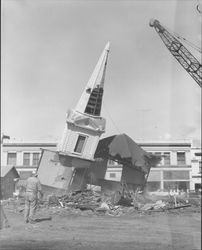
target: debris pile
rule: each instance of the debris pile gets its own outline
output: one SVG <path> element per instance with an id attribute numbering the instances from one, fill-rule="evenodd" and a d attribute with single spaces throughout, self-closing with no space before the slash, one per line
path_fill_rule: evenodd
<path id="1" fill-rule="evenodd" d="M 137 193 L 126 195 L 120 192 L 116 191 L 113 195 L 109 196 L 101 194 L 100 192 L 96 192 L 91 190 L 87 190 L 85 191 L 80 191 L 74 192 L 70 194 L 64 195 L 59 197 L 54 195 L 49 197 L 48 202 L 49 206 L 53 205 L 68 209 L 83 211 L 87 210 L 91 210 L 91 212 L 98 214 L 105 214 L 113 216 L 119 216 L 125 214 L 131 214 L 137 212 L 143 213 L 147 211 L 166 211 L 166 210 L 182 208 L 193 206 L 193 203 L 189 202 L 189 198 L 185 197 L 173 197 L 175 196 L 160 197 L 162 198 L 150 196 Z M 194 206 L 200 206 L 200 203 L 196 204 L 196 200 Z"/>
<path id="2" fill-rule="evenodd" d="M 100 194 L 96 192 L 89 190 L 85 190 L 87 191 L 76 191 L 71 193 L 67 195 L 64 195 L 59 197 L 55 196 L 49 197 L 48 205 L 51 205 L 55 198 L 55 204 L 58 204 L 62 206 L 60 207 L 67 207 L 78 208 L 81 210 L 90 210 L 94 211 L 96 208 L 100 206 L 101 198 Z"/>
<path id="3" fill-rule="evenodd" d="M 53 194 L 46 197 L 47 199 L 40 200 L 38 203 L 38 212 L 44 212 L 44 211 L 52 213 L 68 215 L 95 215 L 97 216 L 102 215 L 117 216 L 137 214 L 142 214 L 154 212 L 164 212 L 172 210 L 178 210 L 179 212 L 188 207 L 192 207 L 193 211 L 198 211 L 198 209 L 194 210 L 196 208 L 200 208 L 201 204 L 201 196 L 193 197 L 185 195 L 172 196 L 170 195 L 165 196 L 153 195 L 145 193 L 145 194 L 138 192 L 130 192 L 116 191 L 111 194 L 104 194 L 99 191 L 89 190 L 84 191 L 77 191 L 61 196 Z M 13 211 L 16 213 L 22 213 L 24 210 L 24 198 L 13 198 L 8 200 L 2 201 L 2 205 L 8 209 Z"/>

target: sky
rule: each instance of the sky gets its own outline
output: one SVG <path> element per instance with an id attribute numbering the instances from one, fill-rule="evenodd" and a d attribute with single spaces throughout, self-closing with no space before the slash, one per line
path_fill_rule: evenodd
<path id="1" fill-rule="evenodd" d="M 83 91 L 105 45 L 109 40 L 111 45 L 105 81 L 102 111 L 101 115 L 106 118 L 107 123 L 105 137 L 110 135 L 124 133 L 136 140 L 181 140 L 188 139 L 192 140 L 195 146 L 200 146 L 201 130 L 201 89 L 197 84 L 169 52 L 154 29 L 149 26 L 150 19 L 156 19 L 169 30 L 177 33 L 200 48 L 201 40 L 202 17 L 195 7 L 200 3 L 199 0 L 140 0 L 127 1 L 118 0 L 104 1 L 32 0 L 3 0 L 1 14 L 1 132 L 9 135 L 13 139 L 26 141 L 35 140 L 57 141 L 61 138 L 65 122 L 67 110 L 75 107 Z M 185 45 L 197 59 L 201 61 L 201 54 L 190 47 Z"/>

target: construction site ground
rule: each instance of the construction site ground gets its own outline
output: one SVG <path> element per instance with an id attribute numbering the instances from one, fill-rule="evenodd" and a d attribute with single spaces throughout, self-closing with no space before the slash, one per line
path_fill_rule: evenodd
<path id="1" fill-rule="evenodd" d="M 18 250 L 80 250 L 102 250 L 141 250 L 145 249 L 154 250 L 172 250 L 176 249 L 197 250 L 201 249 L 201 207 L 190 207 L 162 212 L 156 211 L 138 212 L 128 213 L 122 216 L 113 216 L 101 214 L 96 214 L 91 211 L 84 211 L 76 213 L 71 213 L 71 211 L 60 207 L 43 208 L 38 211 L 38 217 L 41 220 L 35 224 L 25 224 L 23 217 L 23 211 L 19 212 L 13 208 L 4 206 L 4 211 L 8 219 L 10 227 L 1 229 L 0 234 L 0 249 L 7 250 L 7 249 Z M 48 219 L 51 215 L 51 220 Z"/>

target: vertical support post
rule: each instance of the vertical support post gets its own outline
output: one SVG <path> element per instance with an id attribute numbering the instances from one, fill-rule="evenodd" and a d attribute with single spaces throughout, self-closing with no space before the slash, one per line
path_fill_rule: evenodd
<path id="1" fill-rule="evenodd" d="M 163 175 L 163 170 L 160 170 L 160 189 L 163 190 L 164 190 L 164 186 Z"/>

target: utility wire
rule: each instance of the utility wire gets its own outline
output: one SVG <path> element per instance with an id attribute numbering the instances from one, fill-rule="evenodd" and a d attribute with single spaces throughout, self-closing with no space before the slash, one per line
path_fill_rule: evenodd
<path id="1" fill-rule="evenodd" d="M 103 103 L 103 107 L 106 112 L 108 115 L 112 123 L 119 134 L 121 134 L 122 133 L 116 125 L 111 116 L 105 105 Z"/>

